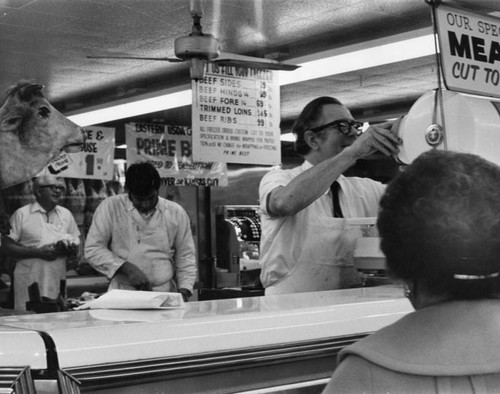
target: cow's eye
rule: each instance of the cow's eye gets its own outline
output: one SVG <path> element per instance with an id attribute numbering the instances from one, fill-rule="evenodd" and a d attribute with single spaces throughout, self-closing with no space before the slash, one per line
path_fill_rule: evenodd
<path id="1" fill-rule="evenodd" d="M 39 108 L 39 116 L 43 118 L 48 118 L 50 114 L 50 108 L 46 106 L 43 106 Z"/>

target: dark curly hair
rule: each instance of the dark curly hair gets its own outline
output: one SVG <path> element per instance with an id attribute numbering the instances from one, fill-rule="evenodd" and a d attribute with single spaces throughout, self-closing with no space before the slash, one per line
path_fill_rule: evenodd
<path id="1" fill-rule="evenodd" d="M 445 294 L 457 299 L 480 298 L 491 297 L 500 290 L 500 167 L 476 155 L 434 150 L 420 155 L 412 164 L 402 170 L 389 184 L 380 204 L 380 210 L 377 224 L 381 238 L 381 248 L 386 256 L 388 269 L 395 277 L 408 281 L 414 280 L 425 285 L 428 291 L 441 295 Z"/>
<path id="2" fill-rule="evenodd" d="M 125 187 L 128 192 L 140 196 L 144 196 L 148 194 L 153 190 L 159 190 L 161 183 L 161 179 L 159 174 L 155 167 L 150 162 L 142 162 L 138 163 L 134 163 L 127 168 L 125 175 Z"/>
<path id="3" fill-rule="evenodd" d="M 295 121 L 292 127 L 292 131 L 296 138 L 294 145 L 294 149 L 299 155 L 303 156 L 309 153 L 311 149 L 304 139 L 304 133 L 312 127 L 318 126 L 316 123 L 322 108 L 324 105 L 331 104 L 343 105 L 338 99 L 326 96 L 322 96 L 315 99 L 308 103 L 301 112 L 297 119 Z"/>

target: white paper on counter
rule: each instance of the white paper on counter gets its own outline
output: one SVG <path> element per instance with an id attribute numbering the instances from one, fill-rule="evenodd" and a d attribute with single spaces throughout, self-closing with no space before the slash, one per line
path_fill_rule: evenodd
<path id="1" fill-rule="evenodd" d="M 89 309 L 172 309 L 184 307 L 184 302 L 181 293 L 125 290 L 114 289 L 109 291 L 98 298 L 88 302 L 76 308 L 76 310 Z"/>
<path id="2" fill-rule="evenodd" d="M 166 310 L 162 308 L 161 310 L 155 309 L 137 309 L 133 310 L 129 309 L 89 309 L 88 312 L 90 317 L 97 320 L 124 322 L 148 322 L 170 320 L 175 320 L 182 319 L 185 312 L 185 308 L 175 308 Z"/>

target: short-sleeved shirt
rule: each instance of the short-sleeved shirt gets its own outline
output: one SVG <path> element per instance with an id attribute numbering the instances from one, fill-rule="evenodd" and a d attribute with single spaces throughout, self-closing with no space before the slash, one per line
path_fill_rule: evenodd
<path id="1" fill-rule="evenodd" d="M 37 202 L 35 202 L 24 206 L 15 211 L 11 218 L 11 227 L 10 238 L 26 247 L 36 248 L 55 243 L 61 240 L 68 240 L 76 244 L 80 244 L 78 227 L 70 211 L 62 206 L 57 206 L 52 210 L 48 212 Z M 50 261 L 37 258 L 24 258 L 17 261 L 14 273 L 15 309 L 25 310 L 25 302 L 29 300 L 28 287 L 33 283 L 37 281 L 41 296 L 54 299 L 58 296 L 60 289 L 60 280 L 66 278 L 66 257 L 59 257 Z"/>
<path id="2" fill-rule="evenodd" d="M 259 191 L 262 227 L 260 257 L 262 271 L 261 278 L 263 285 L 267 287 L 285 277 L 300 260 L 308 234 L 309 229 L 313 227 L 316 232 L 318 218 L 332 216 L 333 204 L 329 189 L 323 195 L 307 207 L 293 216 L 280 217 L 272 216 L 267 212 L 267 201 L 269 193 L 277 187 L 286 185 L 301 173 L 312 167 L 311 163 L 305 161 L 301 166 L 285 170 L 280 168 L 274 169 L 265 175 L 261 181 Z M 337 181 L 340 185 L 339 199 L 344 218 L 377 217 L 379 201 L 385 189 L 385 185 L 381 183 L 368 178 L 350 177 L 340 176 Z M 317 253 L 320 257 L 323 251 L 318 247 Z M 325 239 L 328 243 L 328 234 L 321 234 Z"/>
<path id="3" fill-rule="evenodd" d="M 78 244 L 80 232 L 71 212 L 67 208 L 60 206 L 56 206 L 52 211 L 47 212 L 42 208 L 38 202 L 33 202 L 18 209 L 11 217 L 11 230 L 9 236 L 14 240 L 27 247 L 40 247 L 46 244 L 54 242 L 61 239 L 68 239 Z M 55 236 L 51 239 L 45 240 L 47 233 L 46 226 L 50 225 L 55 231 L 60 233 L 57 237 Z"/>

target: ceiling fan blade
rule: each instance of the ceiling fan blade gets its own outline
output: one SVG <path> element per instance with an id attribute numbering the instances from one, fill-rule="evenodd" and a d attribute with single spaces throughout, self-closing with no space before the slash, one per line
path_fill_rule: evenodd
<path id="1" fill-rule="evenodd" d="M 142 60 L 148 60 L 159 61 L 178 62 L 183 62 L 184 60 L 176 58 L 162 57 L 150 57 L 128 56 L 106 56 L 102 55 L 104 56 L 87 56 L 87 58 L 96 59 L 121 59 Z"/>
<path id="2" fill-rule="evenodd" d="M 223 66 L 245 67 L 248 68 L 264 69 L 275 70 L 292 71 L 301 66 L 298 65 L 281 62 L 271 59 L 254 57 L 248 56 L 229 53 L 222 53 L 216 58 L 209 62 Z"/>

